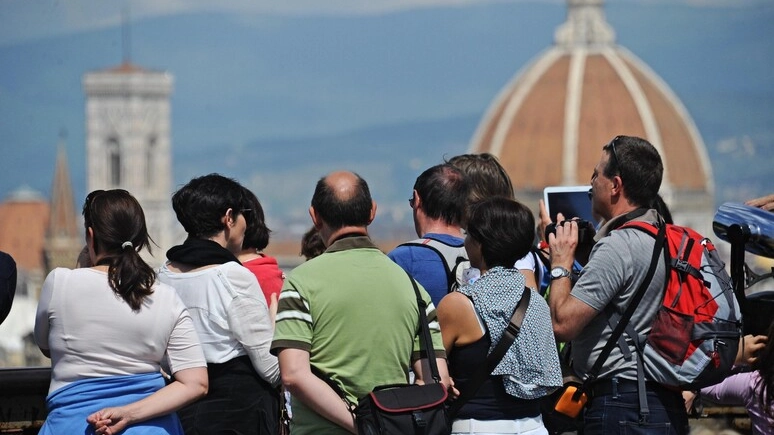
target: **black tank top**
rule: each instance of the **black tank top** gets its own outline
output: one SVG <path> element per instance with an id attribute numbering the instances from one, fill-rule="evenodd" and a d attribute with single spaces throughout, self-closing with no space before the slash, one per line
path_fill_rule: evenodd
<path id="1" fill-rule="evenodd" d="M 500 375 L 490 376 L 484 381 L 474 397 L 464 404 L 455 418 L 460 419 L 499 420 L 512 420 L 540 415 L 539 399 L 533 399 L 529 400 L 516 398 L 506 392 Z M 466 383 L 480 366 L 484 364 L 491 341 L 488 330 L 484 337 L 473 343 L 458 347 L 454 347 L 449 354 L 449 368 L 456 387 L 462 391 Z"/>

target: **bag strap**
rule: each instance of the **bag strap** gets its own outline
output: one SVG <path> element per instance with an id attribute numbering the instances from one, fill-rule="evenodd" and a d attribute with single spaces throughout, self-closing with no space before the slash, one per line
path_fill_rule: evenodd
<path id="1" fill-rule="evenodd" d="M 426 314 L 427 304 L 422 298 L 415 280 L 407 271 L 406 273 L 412 284 L 415 294 L 419 311 L 419 322 L 420 337 L 420 360 L 423 356 L 427 358 L 431 374 L 436 383 L 441 383 L 440 375 L 438 370 L 430 333 Z"/>
<path id="2" fill-rule="evenodd" d="M 526 312 L 530 300 L 531 292 L 530 288 L 524 287 L 524 290 L 507 327 L 494 349 L 487 357 L 484 364 L 480 366 L 473 376 L 464 386 L 459 397 L 449 406 L 448 413 L 452 419 L 465 403 L 474 396 L 485 380 L 497 366 L 513 343 L 520 331 Z"/>
<path id="3" fill-rule="evenodd" d="M 631 300 L 611 334 L 610 338 L 602 349 L 600 354 L 583 383 L 576 393 L 578 397 L 596 380 L 602 367 L 620 338 L 627 326 L 634 312 L 649 286 L 652 280 L 656 270 L 659 258 L 662 253 L 666 236 L 666 224 L 661 222 L 656 239 L 650 265 L 645 277 L 637 290 L 632 297 Z"/>

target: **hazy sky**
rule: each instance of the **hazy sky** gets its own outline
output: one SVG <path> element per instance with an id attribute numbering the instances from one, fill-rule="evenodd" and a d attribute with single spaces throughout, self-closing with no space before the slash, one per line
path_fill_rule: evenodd
<path id="1" fill-rule="evenodd" d="M 133 20 L 157 16 L 206 11 L 217 12 L 237 12 L 241 14 L 334 15 L 377 14 L 393 12 L 399 10 L 500 2 L 505 0 L 324 0 L 226 0 L 222 1 L 202 0 L 138 0 L 132 1 L 76 0 L 0 0 L 0 46 L 37 38 L 114 26 L 121 21 L 122 14 L 127 8 Z M 770 2 L 772 0 L 618 0 L 613 3 L 682 3 L 697 7 L 752 7 Z M 510 0 L 515 2 L 565 3 L 565 0 Z"/>

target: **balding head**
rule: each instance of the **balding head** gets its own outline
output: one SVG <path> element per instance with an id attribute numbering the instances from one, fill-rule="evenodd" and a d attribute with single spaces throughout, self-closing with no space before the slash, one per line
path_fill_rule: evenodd
<path id="1" fill-rule="evenodd" d="M 334 229 L 345 227 L 366 227 L 372 220 L 372 210 L 373 204 L 367 183 L 356 173 L 345 171 L 336 171 L 322 178 L 318 182 L 311 203 L 312 207 L 320 218 L 330 227 Z"/>

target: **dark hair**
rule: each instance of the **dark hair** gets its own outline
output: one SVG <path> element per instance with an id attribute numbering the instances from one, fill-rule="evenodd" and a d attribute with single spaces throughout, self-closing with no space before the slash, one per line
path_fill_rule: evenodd
<path id="1" fill-rule="evenodd" d="M 667 204 L 659 193 L 656 196 L 650 205 L 650 208 L 655 209 L 663 218 L 665 223 L 669 224 L 673 224 L 673 218 Z"/>
<path id="2" fill-rule="evenodd" d="M 127 302 L 134 311 L 139 311 L 146 297 L 153 292 L 152 287 L 156 278 L 154 270 L 140 257 L 139 252 L 144 248 L 150 249 L 151 238 L 148 233 L 144 213 L 138 201 L 126 190 L 95 190 L 86 197 L 82 211 L 86 228 L 92 228 L 94 252 L 100 255 L 99 265 L 108 265 L 108 281 L 111 288 Z"/>
<path id="3" fill-rule="evenodd" d="M 352 193 L 344 198 L 329 185 L 327 176 L 320 179 L 317 184 L 312 199 L 311 204 L 325 223 L 334 229 L 350 226 L 365 227 L 370 223 L 370 214 L 372 206 L 372 200 L 367 183 L 357 173 L 352 173 L 356 178 Z"/>
<path id="4" fill-rule="evenodd" d="M 255 249 L 259 251 L 264 249 L 268 246 L 271 230 L 265 225 L 265 217 L 263 209 L 258 199 L 254 193 L 248 189 L 243 187 L 243 192 L 245 200 L 245 205 L 246 211 L 243 213 L 246 219 L 247 224 L 242 247 L 245 249 Z"/>
<path id="5" fill-rule="evenodd" d="M 495 156 L 489 153 L 481 153 L 479 154 L 465 154 L 456 156 L 447 161 L 447 163 L 461 170 L 465 175 L 468 181 L 469 187 L 469 196 L 468 203 L 472 203 L 493 196 L 501 196 L 514 199 L 514 192 L 510 178 L 504 168 Z"/>
<path id="6" fill-rule="evenodd" d="M 303 234 L 301 244 L 301 255 L 309 260 L 318 256 L 324 252 L 326 248 L 322 238 L 316 228 L 313 226 Z"/>
<path id="7" fill-rule="evenodd" d="M 516 261 L 528 254 L 533 243 L 535 222 L 534 217 L 529 208 L 519 202 L 512 199 L 501 197 L 490 197 L 472 204 L 469 211 L 469 217 L 467 231 L 468 235 L 481 244 L 482 257 L 489 268 L 500 266 L 508 268 L 513 268 Z"/>
<path id="8" fill-rule="evenodd" d="M 246 208 L 243 188 L 236 180 L 214 173 L 192 179 L 172 195 L 172 204 L 178 220 L 183 226 L 189 237 L 204 239 L 209 238 L 223 231 L 225 227 L 222 218 L 228 209 L 232 209 L 235 218 Z"/>
<path id="9" fill-rule="evenodd" d="M 631 204 L 641 207 L 647 207 L 652 204 L 660 188 L 663 175 L 663 165 L 661 157 L 655 147 L 647 141 L 638 137 L 624 136 L 616 136 L 612 141 L 603 147 L 609 156 L 607 165 L 603 172 L 606 177 L 611 179 L 618 174 L 623 182 L 626 198 Z"/>
<path id="10" fill-rule="evenodd" d="M 757 359 L 753 364 L 752 368 L 758 370 L 760 378 L 755 388 L 759 395 L 760 404 L 765 414 L 774 419 L 774 321 L 772 321 L 767 332 L 767 345 L 757 354 Z"/>
<path id="11" fill-rule="evenodd" d="M 440 164 L 425 170 L 416 180 L 414 187 L 422 202 L 422 208 L 427 216 L 433 219 L 442 219 L 447 225 L 460 225 L 463 221 L 465 210 L 465 206 L 470 189 L 465 175 L 457 168 L 449 164 Z"/>

